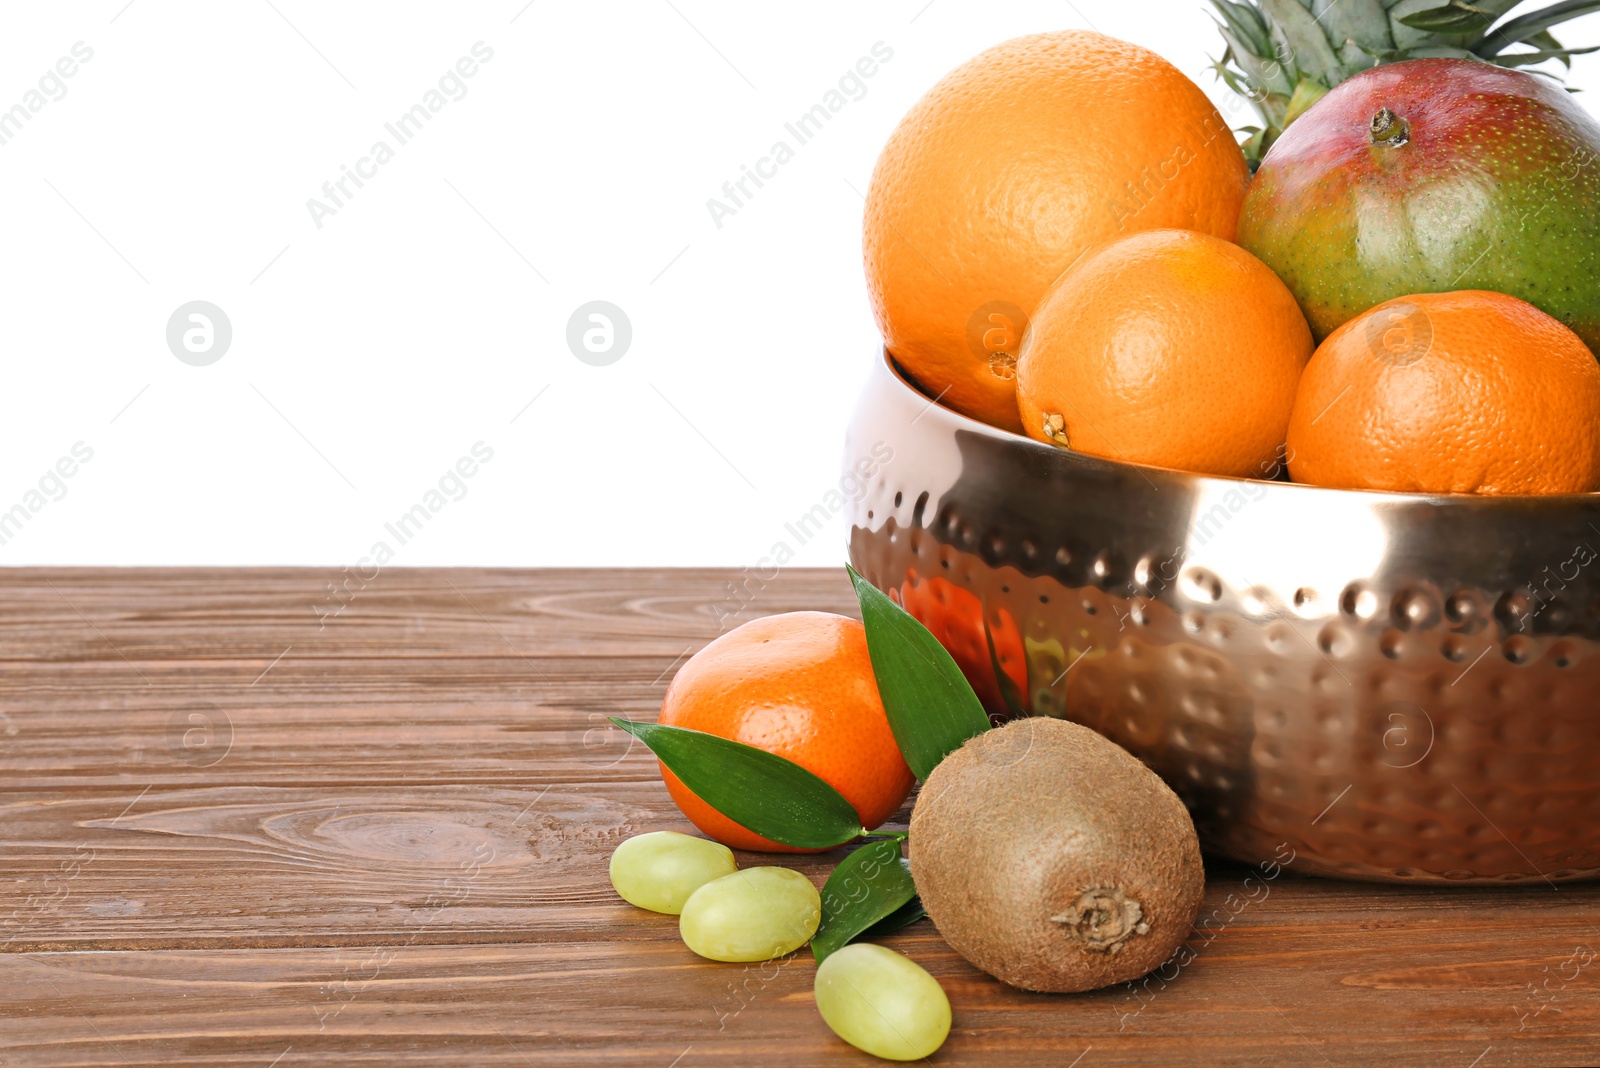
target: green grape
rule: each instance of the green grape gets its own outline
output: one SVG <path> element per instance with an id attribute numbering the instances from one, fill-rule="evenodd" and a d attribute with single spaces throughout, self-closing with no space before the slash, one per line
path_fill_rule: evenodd
<path id="1" fill-rule="evenodd" d="M 619 895 L 633 905 L 656 912 L 678 915 L 691 895 L 704 884 L 738 871 L 732 851 L 718 843 L 675 832 L 662 831 L 637 835 L 626 840 L 614 851 L 610 863 L 610 880 Z"/>
<path id="2" fill-rule="evenodd" d="M 947 996 L 937 981 L 923 968 L 903 955 L 874 943 L 854 943 L 832 953 L 818 966 L 814 986 L 816 1004 L 827 1025 L 843 1040 L 872 1055 L 889 1060 L 911 1061 L 930 1056 L 943 1044 L 951 1027 L 951 1010 Z"/>
<path id="3" fill-rule="evenodd" d="M 755 867 L 719 878 L 697 889 L 681 909 L 680 935 L 691 950 L 708 959 L 732 962 L 763 961 L 788 954 L 807 944 L 820 923 L 821 907 L 819 891 L 802 873 L 780 867 Z"/>

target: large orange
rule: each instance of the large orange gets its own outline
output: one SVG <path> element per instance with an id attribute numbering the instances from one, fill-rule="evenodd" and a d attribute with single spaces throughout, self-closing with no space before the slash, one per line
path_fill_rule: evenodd
<path id="1" fill-rule="evenodd" d="M 797 612 L 754 619 L 713 641 L 682 666 L 668 689 L 658 722 L 714 734 L 786 757 L 824 779 L 854 806 L 865 828 L 873 829 L 895 813 L 910 791 L 914 779 L 894 740 L 875 682 L 862 623 L 847 617 L 822 612 Z M 770 852 L 807 852 L 774 842 L 751 832 L 703 802 L 663 766 L 663 777 L 674 802 L 703 833 L 731 847 Z"/>
<path id="2" fill-rule="evenodd" d="M 1026 433 L 1035 438 L 1099 457 L 1220 475 L 1269 478 L 1275 474 L 1300 374 L 1313 350 L 1311 332 L 1292 294 L 1267 266 L 1239 247 L 1208 234 L 1166 229 L 1124 237 L 1097 248 L 1060 279 L 1035 316 L 1019 367 L 1017 398 Z"/>
<path id="3" fill-rule="evenodd" d="M 1435 493 L 1520 494 L 1581 493 L 1600 489 L 1600 365 L 1573 330 L 1526 302 L 1497 292 L 1469 291 L 1409 296 L 1386 302 L 1338 327 L 1319 347 L 1302 377 L 1287 435 L 1290 475 L 1297 481 L 1332 487 Z"/>
<path id="4" fill-rule="evenodd" d="M 1160 56 L 1134 45 L 1090 32 L 1070 31 L 1022 37 L 989 49 L 947 75 L 905 116 L 886 144 L 871 180 L 864 220 L 865 267 L 871 301 L 889 351 L 922 388 L 957 410 L 1000 427 L 1019 430 L 1013 383 L 1017 341 L 1042 296 L 1057 277 L 1089 248 L 1119 234 L 1164 227 L 1194 228 L 1232 240 L 1249 178 L 1248 166 L 1226 123 L 1198 86 Z"/>

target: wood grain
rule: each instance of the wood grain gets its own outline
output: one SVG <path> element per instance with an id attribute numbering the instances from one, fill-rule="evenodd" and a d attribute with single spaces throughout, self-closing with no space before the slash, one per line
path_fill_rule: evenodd
<path id="1" fill-rule="evenodd" d="M 723 614 L 853 607 L 841 573 L 793 571 L 766 585 L 725 571 L 387 571 L 329 616 L 327 584 L 342 576 L 311 571 L 24 571 L 0 578 L 0 1065 L 625 1064 L 872 1064 L 832 1036 L 814 1012 L 809 955 L 752 967 L 703 962 L 681 946 L 673 920 L 630 908 L 612 895 L 605 875 L 610 849 L 628 834 L 686 826 L 667 798 L 652 759 L 604 716 L 652 717 L 675 666 L 717 633 Z M 1379 887 L 1315 880 L 1214 862 L 1192 960 L 1173 975 L 1080 996 L 1028 995 L 995 983 L 953 955 L 926 920 L 887 940 L 938 975 L 955 1005 L 956 1028 L 933 1064 L 1316 1064 L 1559 1065 L 1600 1063 L 1600 887 L 1463 888 Z M 785 860 L 821 883 L 838 854 Z"/>

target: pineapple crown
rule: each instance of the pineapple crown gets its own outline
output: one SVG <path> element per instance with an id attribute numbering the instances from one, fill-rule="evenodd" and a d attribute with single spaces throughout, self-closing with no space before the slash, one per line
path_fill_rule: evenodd
<path id="1" fill-rule="evenodd" d="M 1565 0 L 1517 17 L 1508 17 L 1520 0 L 1210 0 L 1220 17 L 1218 26 L 1228 48 L 1213 68 L 1228 87 L 1251 102 L 1262 124 L 1240 128 L 1245 152 L 1254 169 L 1270 145 L 1291 122 L 1340 82 L 1373 66 L 1417 58 L 1444 57 L 1471 59 L 1513 68 L 1530 67 L 1552 61 L 1570 69 L 1570 56 L 1597 51 L 1600 47 L 1566 48 L 1553 36 L 1552 27 L 1600 9 L 1600 0 Z M 1533 71 L 1560 80 L 1556 73 Z"/>

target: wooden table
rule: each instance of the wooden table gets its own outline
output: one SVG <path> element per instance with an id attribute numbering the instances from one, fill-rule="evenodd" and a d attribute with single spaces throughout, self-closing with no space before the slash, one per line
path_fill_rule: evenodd
<path id="1" fill-rule="evenodd" d="M 854 607 L 843 573 L 789 571 L 772 583 L 721 571 L 385 571 L 365 581 L 329 571 L 9 571 L 0 580 L 0 1065 L 633 1064 L 658 1066 L 876 1063 L 834 1038 L 814 1011 L 810 953 L 764 965 L 720 965 L 697 959 L 678 941 L 674 920 L 634 909 L 615 898 L 605 875 L 611 848 L 634 833 L 687 826 L 670 803 L 651 758 L 603 717 L 652 718 L 675 667 L 717 633 L 721 615 Z M 950 951 L 926 920 L 887 940 L 940 978 L 955 1009 L 955 1030 L 934 1064 L 1230 1064 L 1557 1065 L 1600 1064 L 1600 888 L 1576 886 L 1481 889 L 1365 886 L 1283 876 L 1246 894 L 1248 868 L 1212 863 L 1206 905 L 1215 933 L 1174 980 L 1074 996 L 1026 995 L 979 974 Z M 835 856 L 787 861 L 821 882 Z"/>

